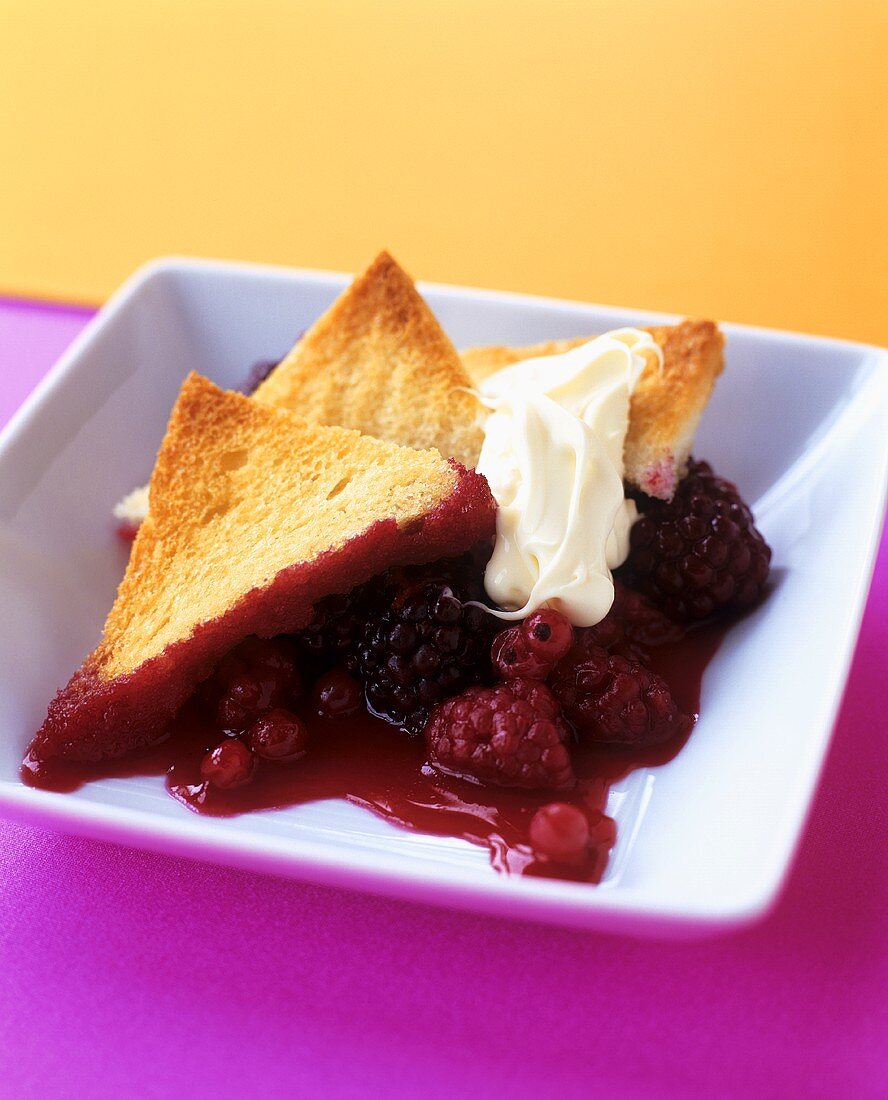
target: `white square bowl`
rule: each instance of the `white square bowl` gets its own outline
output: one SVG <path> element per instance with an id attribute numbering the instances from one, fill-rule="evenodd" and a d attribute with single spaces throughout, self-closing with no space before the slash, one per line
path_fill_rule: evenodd
<path id="1" fill-rule="evenodd" d="M 844 685 L 872 569 L 883 513 L 888 463 L 886 400 L 887 352 L 853 343 L 726 325 L 728 366 L 706 414 L 695 451 L 739 483 L 774 551 L 774 589 L 764 604 L 732 630 L 705 674 L 699 724 L 678 758 L 661 768 L 640 770 L 613 789 L 608 809 L 618 820 L 619 840 L 604 883 L 595 886 L 495 875 L 480 847 L 397 829 L 346 802 L 334 801 L 226 819 L 198 818 L 166 795 L 160 778 L 100 780 L 71 795 L 29 789 L 18 780 L 20 758 L 53 693 L 96 642 L 126 561 L 108 523 L 112 503 L 147 477 L 181 380 L 193 368 L 226 386 L 235 386 L 255 359 L 280 357 L 348 282 L 341 275 L 175 259 L 157 262 L 137 272 L 90 323 L 0 437 L 0 811 L 104 838 L 319 881 L 492 912 L 637 933 L 695 935 L 736 926 L 762 915 L 778 895 L 805 820 Z M 661 315 L 467 289 L 425 286 L 427 298 L 456 344 L 525 343 L 671 319 Z"/>

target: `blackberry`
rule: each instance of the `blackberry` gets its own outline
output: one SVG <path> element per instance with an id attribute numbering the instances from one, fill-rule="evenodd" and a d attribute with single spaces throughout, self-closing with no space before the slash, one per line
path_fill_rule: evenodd
<path id="1" fill-rule="evenodd" d="M 301 651 L 323 670 L 342 663 L 351 671 L 355 671 L 357 650 L 367 626 L 385 605 L 390 596 L 392 581 L 388 575 L 382 575 L 344 595 L 330 595 L 316 604 L 314 617 L 309 626 L 293 636 Z"/>
<path id="2" fill-rule="evenodd" d="M 255 362 L 251 365 L 249 372 L 239 388 L 240 392 L 248 396 L 252 395 L 258 388 L 273 372 L 282 360 L 278 359 L 263 359 Z M 294 342 L 294 346 L 303 338 L 306 329 L 299 333 Z"/>
<path id="3" fill-rule="evenodd" d="M 368 711 L 414 735 L 422 733 L 432 707 L 474 685 L 491 679 L 490 646 L 497 622 L 480 607 L 465 605 L 481 595 L 480 579 L 466 559 L 459 559 L 405 572 L 401 585 L 385 610 L 369 622 L 357 650 L 356 671 L 363 685 Z"/>
<path id="4" fill-rule="evenodd" d="M 484 572 L 492 549 L 492 545 L 480 544 L 456 557 L 441 559 L 431 563 L 407 566 L 392 580 L 392 584 L 398 588 L 413 584 L 425 584 L 435 582 L 453 587 L 463 601 L 486 601 L 484 586 Z"/>
<path id="5" fill-rule="evenodd" d="M 692 460 L 670 503 L 643 497 L 636 499 L 641 515 L 631 531 L 629 556 L 620 576 L 631 587 L 639 591 L 674 621 L 703 620 L 719 613 L 748 608 L 760 598 L 768 576 L 771 550 L 754 524 L 752 513 L 733 484 L 715 475 L 709 463 Z"/>
<path id="6" fill-rule="evenodd" d="M 252 365 L 248 374 L 239 388 L 240 392 L 248 396 L 252 395 L 258 388 L 271 374 L 279 364 L 280 360 L 259 360 Z"/>

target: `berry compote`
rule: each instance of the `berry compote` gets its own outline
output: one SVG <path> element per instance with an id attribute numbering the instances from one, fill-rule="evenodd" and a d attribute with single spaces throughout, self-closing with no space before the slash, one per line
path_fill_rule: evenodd
<path id="1" fill-rule="evenodd" d="M 485 846 L 497 871 L 600 882 L 616 839 L 616 824 L 606 813 L 610 786 L 633 770 L 672 759 L 687 739 L 698 714 L 702 674 L 735 615 L 761 597 L 771 556 L 735 486 L 716 477 L 707 464 L 694 462 L 671 505 L 643 501 L 629 560 L 615 583 L 615 601 L 607 617 L 594 627 L 576 630 L 556 611 L 544 608 L 509 626 L 484 602 L 483 571 L 490 547 L 453 559 L 383 574 L 349 594 L 328 597 L 315 606 L 315 620 L 297 634 L 270 639 L 248 638 L 226 656 L 175 717 L 162 741 L 140 755 L 90 766 L 64 762 L 22 767 L 25 783 L 70 791 L 91 778 L 163 773 L 169 794 L 193 811 L 220 816 L 339 798 L 360 805 L 396 826 Z"/>
<path id="2" fill-rule="evenodd" d="M 609 787 L 634 769 L 663 764 L 675 756 L 687 738 L 687 731 L 668 741 L 643 748 L 575 740 L 570 749 L 576 783 L 570 791 L 534 790 L 488 785 L 439 772 L 428 765 L 426 742 L 356 706 L 354 680 L 341 668 L 332 669 L 317 678 L 322 689 L 335 685 L 333 694 L 343 711 L 317 705 L 322 692 L 304 688 L 286 660 L 277 663 L 257 646 L 248 654 L 264 673 L 263 692 L 275 705 L 264 717 L 244 712 L 242 731 L 220 726 L 220 710 L 227 720 L 246 696 L 238 659 L 224 662 L 219 671 L 238 698 L 220 708 L 222 684 L 205 684 L 175 717 L 164 741 L 144 753 L 97 765 L 55 762 L 38 773 L 22 773 L 28 783 L 57 790 L 74 790 L 86 781 L 113 776 L 164 775 L 168 793 L 191 810 L 218 817 L 338 798 L 360 805 L 396 826 L 432 835 L 460 838 L 488 848 L 492 866 L 499 871 L 590 882 L 601 881 L 616 837 L 616 825 L 605 813 Z M 647 648 L 651 666 L 666 680 L 683 714 L 698 714 L 701 677 L 729 624 L 722 622 L 693 628 L 683 638 Z M 553 804 L 573 807 L 586 822 L 586 830 L 563 809 L 555 813 L 556 825 L 589 838 L 567 858 L 553 858 L 554 840 L 541 852 L 538 837 L 552 833 L 551 815 L 541 813 Z"/>

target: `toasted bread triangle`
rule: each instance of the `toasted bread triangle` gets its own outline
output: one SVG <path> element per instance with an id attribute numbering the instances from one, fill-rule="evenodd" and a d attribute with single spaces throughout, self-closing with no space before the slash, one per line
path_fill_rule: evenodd
<path id="1" fill-rule="evenodd" d="M 471 383 L 454 347 L 412 281 L 389 254 L 383 251 L 311 328 L 254 394 L 256 401 L 290 409 L 309 421 L 354 428 L 378 438 L 418 448 L 432 447 L 470 467 L 475 464 L 482 442 L 483 407 L 469 391 Z"/>
<path id="2" fill-rule="evenodd" d="M 460 553 L 494 532 L 494 505 L 484 479 L 443 458 L 436 450 L 417 451 L 367 437 L 352 430 L 308 424 L 290 413 L 226 392 L 194 373 L 183 383 L 150 483 L 151 509 L 138 534 L 100 645 L 52 704 L 46 721 L 31 746 L 32 761 L 60 756 L 87 761 L 112 756 L 155 739 L 184 700 L 224 654 L 250 633 L 266 636 L 298 630 L 310 621 L 314 604 L 326 594 L 348 591 L 389 567 Z"/>
<path id="3" fill-rule="evenodd" d="M 686 468 L 696 430 L 717 378 L 724 366 L 723 353 L 724 339 L 715 322 L 704 320 L 684 320 L 679 324 L 648 329 L 663 351 L 663 370 L 652 363 L 646 368 L 632 396 L 629 427 L 624 448 L 624 471 L 626 480 L 649 495 L 670 500 Z M 593 338 L 588 336 L 519 347 L 488 346 L 465 349 L 461 354 L 463 364 L 476 385 L 498 369 L 527 358 L 560 354 Z"/>

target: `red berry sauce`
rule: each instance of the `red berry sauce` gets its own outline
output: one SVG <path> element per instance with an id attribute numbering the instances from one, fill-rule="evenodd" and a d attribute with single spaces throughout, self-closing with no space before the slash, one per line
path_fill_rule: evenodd
<path id="1" fill-rule="evenodd" d="M 676 755 L 687 736 L 644 749 L 584 743 L 573 747 L 573 766 L 579 782 L 570 792 L 532 791 L 485 786 L 437 773 L 425 766 L 426 748 L 422 738 L 412 738 L 364 711 L 349 717 L 319 716 L 309 697 L 293 707 L 299 728 L 297 759 L 288 763 L 258 758 L 250 781 L 238 786 L 237 754 L 224 753 L 222 763 L 235 785 L 223 789 L 204 778 L 214 765 L 203 762 L 220 744 L 220 730 L 193 699 L 180 710 L 163 741 L 143 753 L 93 765 L 54 760 L 34 771 L 23 768 L 23 779 L 31 785 L 59 791 L 72 791 L 91 779 L 164 774 L 169 794 L 194 811 L 218 817 L 338 798 L 363 806 L 394 825 L 432 835 L 461 838 L 489 849 L 492 866 L 499 871 L 590 882 L 601 881 L 616 837 L 615 824 L 604 812 L 610 785 L 634 769 L 666 763 Z M 667 681 L 680 708 L 687 714 L 698 714 L 701 677 L 731 623 L 723 622 L 696 628 L 678 642 L 649 648 L 652 667 Z M 590 837 L 584 856 L 559 862 L 533 850 L 530 842 L 532 818 L 555 801 L 580 809 L 588 821 Z"/>

